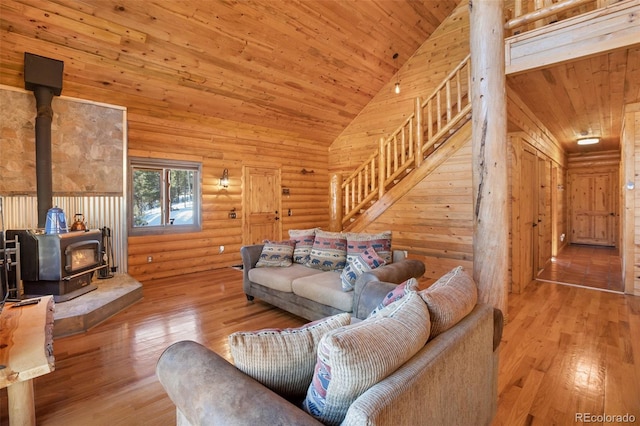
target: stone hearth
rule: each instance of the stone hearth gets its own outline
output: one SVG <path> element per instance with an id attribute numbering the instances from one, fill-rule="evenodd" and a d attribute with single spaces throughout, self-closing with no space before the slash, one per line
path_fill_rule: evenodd
<path id="1" fill-rule="evenodd" d="M 127 274 L 117 274 L 111 279 L 94 279 L 93 284 L 97 285 L 97 289 L 68 301 L 55 304 L 54 319 L 54 338 L 62 337 L 84 332 L 109 318 L 142 298 L 142 284 Z"/>

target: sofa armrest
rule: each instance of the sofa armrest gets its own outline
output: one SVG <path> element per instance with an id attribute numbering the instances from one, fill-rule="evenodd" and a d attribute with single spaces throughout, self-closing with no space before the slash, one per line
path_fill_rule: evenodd
<path id="1" fill-rule="evenodd" d="M 425 266 L 421 261 L 413 259 L 404 259 L 404 260 L 386 265 L 364 273 L 357 279 L 354 290 L 353 309 L 353 316 L 360 319 L 365 319 L 373 309 L 375 309 L 387 293 L 392 290 L 395 286 L 411 278 L 419 278 L 425 273 Z"/>
<path id="2" fill-rule="evenodd" d="M 264 244 L 257 244 L 255 245 L 244 246 L 240 249 L 243 265 L 243 290 L 248 296 L 251 295 L 250 280 L 248 276 L 249 270 L 253 269 L 257 263 L 260 257 Z"/>
<path id="3" fill-rule="evenodd" d="M 360 281 L 365 281 L 376 280 L 391 283 L 399 284 L 411 278 L 420 278 L 425 272 L 425 267 L 422 261 L 414 259 L 404 259 L 404 260 L 386 265 L 364 273 L 357 279 Z"/>
<path id="4" fill-rule="evenodd" d="M 193 341 L 182 341 L 169 346 L 159 358 L 156 368 L 158 379 L 177 408 L 178 416 L 194 425 L 203 425 L 224 424 L 229 425 L 262 424 L 321 425 L 313 417 L 243 373 L 216 353 Z"/>

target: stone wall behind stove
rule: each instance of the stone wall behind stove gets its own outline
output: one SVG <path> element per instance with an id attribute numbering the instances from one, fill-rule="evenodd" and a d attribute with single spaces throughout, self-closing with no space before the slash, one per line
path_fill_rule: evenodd
<path id="1" fill-rule="evenodd" d="M 124 152 L 126 145 L 126 110 L 122 107 L 62 97 L 53 98 L 52 106 L 54 114 L 51 128 L 52 149 L 53 194 L 76 196 L 83 195 L 123 195 Z M 33 92 L 0 86 L 0 103 L 3 107 L 0 116 L 0 133 L 2 140 L 0 147 L 0 195 L 36 195 L 35 148 L 36 103 Z"/>

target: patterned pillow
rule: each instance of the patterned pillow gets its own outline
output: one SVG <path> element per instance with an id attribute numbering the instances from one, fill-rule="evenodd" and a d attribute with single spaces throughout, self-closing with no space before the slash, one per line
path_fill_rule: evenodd
<path id="1" fill-rule="evenodd" d="M 429 309 L 431 321 L 431 339 L 452 327 L 472 311 L 476 304 L 478 296 L 476 282 L 460 265 L 443 276 L 427 289 L 419 292 Z"/>
<path id="2" fill-rule="evenodd" d="M 378 316 L 329 332 L 321 339 L 318 349 L 318 357 L 312 381 L 303 404 L 305 410 L 321 422 L 330 425 L 337 425 L 342 422 L 350 405 L 363 393 L 372 386 L 394 372 L 424 346 L 428 338 L 430 326 L 428 309 L 417 293 L 412 293 L 383 311 Z"/>
<path id="3" fill-rule="evenodd" d="M 278 329 L 268 329 L 251 332 L 237 332 L 229 335 L 229 345 L 234 362 L 237 368 L 279 394 L 286 397 L 303 397 L 312 379 L 316 359 L 317 347 L 322 336 L 328 332 L 350 323 L 350 314 L 343 313 L 310 323 L 298 328 Z"/>
<path id="4" fill-rule="evenodd" d="M 311 228 L 313 229 L 297 230 L 289 230 L 289 236 L 291 240 L 295 241 L 295 246 L 293 254 L 293 263 L 305 264 L 308 261 L 315 238 L 316 231 L 320 228 Z"/>
<path id="5" fill-rule="evenodd" d="M 383 258 L 387 264 L 392 263 L 391 238 L 392 234 L 390 230 L 375 234 L 359 233 L 346 233 L 347 243 L 347 262 L 352 261 L 360 253 L 369 248 L 373 248 L 379 256 Z"/>
<path id="6" fill-rule="evenodd" d="M 363 273 L 374 269 L 385 264 L 385 260 L 378 256 L 374 249 L 370 248 L 361 253 L 352 261 L 348 262 L 341 274 L 342 291 L 349 291 L 353 290 L 357 279 Z"/>
<path id="7" fill-rule="evenodd" d="M 412 292 L 417 292 L 419 285 L 418 281 L 414 278 L 410 278 L 410 279 L 398 285 L 385 296 L 381 302 L 369 315 L 369 317 L 373 316 L 386 307 L 394 302 L 398 301 L 406 295 Z"/>
<path id="8" fill-rule="evenodd" d="M 342 270 L 346 265 L 346 249 L 347 241 L 345 236 L 341 233 L 318 230 L 316 233 L 314 242 L 309 259 L 305 265 L 309 267 L 326 271 L 333 270 Z"/>
<path id="9" fill-rule="evenodd" d="M 263 248 L 258 262 L 256 263 L 256 267 L 274 267 L 291 266 L 292 262 L 292 258 L 295 242 L 291 240 L 277 241 L 273 241 L 265 240 Z"/>

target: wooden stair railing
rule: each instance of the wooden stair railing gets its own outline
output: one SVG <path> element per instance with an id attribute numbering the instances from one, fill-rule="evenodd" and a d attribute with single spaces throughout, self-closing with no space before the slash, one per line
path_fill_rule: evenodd
<path id="1" fill-rule="evenodd" d="M 401 181 L 403 177 L 422 164 L 424 160 L 438 148 L 465 122 L 469 120 L 471 109 L 471 89 L 470 56 L 468 55 L 442 82 L 424 102 L 418 97 L 415 102 L 414 111 L 389 137 L 380 139 L 378 149 L 374 152 L 352 173 L 338 184 L 332 185 L 332 203 L 341 203 L 338 207 L 330 209 L 343 217 L 332 219 L 332 223 L 340 223 L 343 230 L 359 215 Z"/>
<path id="2" fill-rule="evenodd" d="M 537 0 L 533 1 L 525 0 L 515 0 L 513 3 L 513 9 L 506 13 L 511 16 L 504 25 L 505 31 L 512 31 L 516 34 L 525 32 L 532 29 L 541 27 L 549 23 L 553 23 L 561 21 L 570 17 L 582 14 L 589 11 L 603 8 L 619 0 Z"/>

